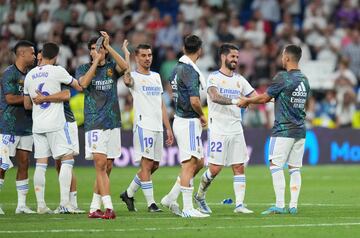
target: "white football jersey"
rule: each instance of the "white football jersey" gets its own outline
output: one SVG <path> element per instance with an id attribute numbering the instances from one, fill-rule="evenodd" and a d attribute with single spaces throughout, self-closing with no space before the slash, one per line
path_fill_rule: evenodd
<path id="1" fill-rule="evenodd" d="M 150 74 L 142 74 L 136 71 L 132 71 L 131 75 L 134 80 L 134 84 L 130 91 L 133 97 L 134 103 L 133 107 L 135 111 L 134 126 L 138 125 L 139 127 L 155 131 L 163 131 L 162 114 L 162 96 L 163 90 L 160 75 L 155 72 L 150 72 Z"/>
<path id="2" fill-rule="evenodd" d="M 235 105 L 222 105 L 214 102 L 213 103 L 208 93 L 207 98 L 208 108 L 209 112 L 208 121 L 210 131 L 223 135 L 230 135 L 242 133 L 243 131 L 241 123 L 241 109 Z M 238 74 L 234 74 L 230 77 L 225 75 L 219 71 L 215 71 L 208 76 L 207 84 L 207 88 L 212 87 L 216 87 L 221 95 L 228 98 L 233 99 L 237 99 L 242 96 L 247 96 L 253 92 L 254 90 L 244 77 Z"/>
<path id="3" fill-rule="evenodd" d="M 28 95 L 32 98 L 37 96 L 36 90 L 40 92 L 44 95 L 52 95 L 61 91 L 61 84 L 68 85 L 72 83 L 73 78 L 64 68 L 60 66 L 48 65 L 38 66 L 31 70 L 26 76 L 24 84 L 24 95 Z M 56 131 L 60 130 L 64 128 L 65 122 L 64 109 L 63 102 L 53 103 L 55 102 L 47 102 L 39 105 L 33 104 L 32 114 L 33 122 L 33 129 L 32 129 L 34 133 L 43 133 Z"/>

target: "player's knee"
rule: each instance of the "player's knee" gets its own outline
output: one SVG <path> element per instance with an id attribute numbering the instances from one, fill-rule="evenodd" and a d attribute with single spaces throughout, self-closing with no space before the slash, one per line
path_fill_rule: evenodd
<path id="1" fill-rule="evenodd" d="M 209 168 L 211 175 L 213 178 L 217 176 L 220 172 L 221 171 L 221 167 L 216 167 L 210 166 Z"/>
<path id="2" fill-rule="evenodd" d="M 232 166 L 234 174 L 244 174 L 245 170 L 245 168 L 244 164 L 237 164 Z"/>
<path id="3" fill-rule="evenodd" d="M 108 175 L 111 173 L 113 166 L 113 161 L 111 160 L 107 160 L 106 167 L 106 171 Z"/>
<path id="4" fill-rule="evenodd" d="M 159 167 L 159 162 L 154 162 L 152 166 L 151 173 L 154 173 Z"/>
<path id="5" fill-rule="evenodd" d="M 204 159 L 199 159 L 201 160 L 197 160 L 197 169 L 199 170 L 203 168 L 204 166 Z"/>
<path id="6" fill-rule="evenodd" d="M 58 174 L 60 171 L 61 165 L 61 161 L 60 160 L 56 160 L 55 163 L 55 167 Z"/>
<path id="7" fill-rule="evenodd" d="M 96 160 L 95 162 L 95 166 L 97 170 L 102 171 L 106 171 L 107 169 L 107 165 L 106 161 L 102 160 Z"/>
<path id="8" fill-rule="evenodd" d="M 5 177 L 6 170 L 4 170 L 0 168 L 0 179 L 4 179 Z"/>

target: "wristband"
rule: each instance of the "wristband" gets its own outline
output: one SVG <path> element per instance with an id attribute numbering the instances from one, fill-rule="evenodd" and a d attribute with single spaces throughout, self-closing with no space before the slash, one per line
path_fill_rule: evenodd
<path id="1" fill-rule="evenodd" d="M 239 103 L 239 99 L 232 99 L 231 102 L 231 104 L 236 105 Z"/>

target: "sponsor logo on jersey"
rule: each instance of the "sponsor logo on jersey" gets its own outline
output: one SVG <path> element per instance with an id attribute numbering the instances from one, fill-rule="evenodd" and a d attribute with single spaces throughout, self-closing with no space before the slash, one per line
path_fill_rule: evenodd
<path id="1" fill-rule="evenodd" d="M 107 68 L 107 75 L 108 77 L 112 77 L 113 75 L 113 71 L 110 67 L 108 70 Z"/>
<path id="2" fill-rule="evenodd" d="M 307 95 L 306 89 L 304 84 L 305 83 L 301 82 L 296 89 L 292 92 L 292 96 L 297 97 L 306 97 Z"/>

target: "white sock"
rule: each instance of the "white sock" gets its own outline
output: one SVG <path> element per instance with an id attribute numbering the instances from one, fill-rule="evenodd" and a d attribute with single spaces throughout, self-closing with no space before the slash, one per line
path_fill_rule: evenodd
<path id="1" fill-rule="evenodd" d="M 211 173 L 209 169 L 207 169 L 203 174 L 201 177 L 201 182 L 200 180 L 199 188 L 197 193 L 197 197 L 201 199 L 204 199 L 206 195 L 206 192 L 211 183 L 214 178 L 213 178 Z"/>
<path id="2" fill-rule="evenodd" d="M 26 196 L 28 192 L 29 188 L 29 179 L 24 179 L 26 180 L 22 180 L 16 181 L 16 185 L 18 197 L 18 207 L 26 206 Z"/>
<path id="3" fill-rule="evenodd" d="M 290 191 L 291 197 L 289 205 L 289 209 L 290 208 L 294 207 L 297 208 L 298 198 L 300 193 L 301 185 L 301 177 L 300 168 L 294 168 L 289 170 L 290 178 Z"/>
<path id="4" fill-rule="evenodd" d="M 45 196 L 45 192 L 46 176 L 45 176 L 47 168 L 47 164 L 43 163 L 36 163 L 36 165 L 34 175 L 34 188 L 38 207 L 44 208 L 46 207 Z"/>
<path id="5" fill-rule="evenodd" d="M 131 182 L 128 188 L 127 189 L 127 194 L 129 198 L 130 196 L 130 198 L 134 196 L 134 195 L 140 187 L 141 186 L 141 182 L 137 174 L 136 174 L 132 181 Z"/>
<path id="6" fill-rule="evenodd" d="M 245 195 L 246 185 L 246 179 L 245 175 L 236 175 L 232 178 L 234 179 L 233 184 L 234 191 L 236 200 L 236 207 L 240 205 L 243 205 Z"/>
<path id="7" fill-rule="evenodd" d="M 60 205 L 64 206 L 68 204 L 69 204 L 70 193 L 70 189 L 72 177 L 72 172 L 74 161 L 75 160 L 63 160 L 65 161 L 61 161 L 61 166 L 59 175 L 60 191 Z"/>
<path id="8" fill-rule="evenodd" d="M 111 200 L 111 196 L 109 195 L 104 195 L 106 196 L 102 196 L 102 201 L 104 205 L 104 208 L 107 209 L 112 209 L 113 211 L 113 205 Z"/>
<path id="9" fill-rule="evenodd" d="M 169 192 L 167 196 L 170 201 L 176 201 L 181 191 L 180 181 L 180 177 L 178 176 L 176 181 L 170 192 Z"/>
<path id="10" fill-rule="evenodd" d="M 193 189 L 195 188 L 191 187 L 185 187 L 181 186 L 181 190 L 183 197 L 183 209 L 184 211 L 193 209 L 193 203 L 192 199 Z"/>
<path id="11" fill-rule="evenodd" d="M 0 191 L 1 191 L 4 183 L 4 179 L 0 179 Z"/>
<path id="12" fill-rule="evenodd" d="M 152 181 L 142 181 L 141 183 L 141 187 L 147 202 L 148 207 L 153 203 L 155 203 L 153 191 L 153 186 Z"/>
<path id="13" fill-rule="evenodd" d="M 70 192 L 70 196 L 69 199 L 70 203 L 73 207 L 78 208 L 77 199 L 77 191 L 72 191 L 74 192 Z"/>
<path id="14" fill-rule="evenodd" d="M 97 211 L 95 210 L 99 210 L 101 208 L 101 204 L 102 200 L 101 199 L 101 195 L 96 193 L 93 193 L 93 196 L 92 201 L 90 207 L 90 211 L 91 213 Z"/>
<path id="15" fill-rule="evenodd" d="M 283 168 L 278 166 L 270 166 L 270 170 L 272 174 L 274 191 L 275 191 L 276 201 L 276 207 L 280 208 L 284 208 L 285 206 L 285 179 L 284 175 Z"/>

